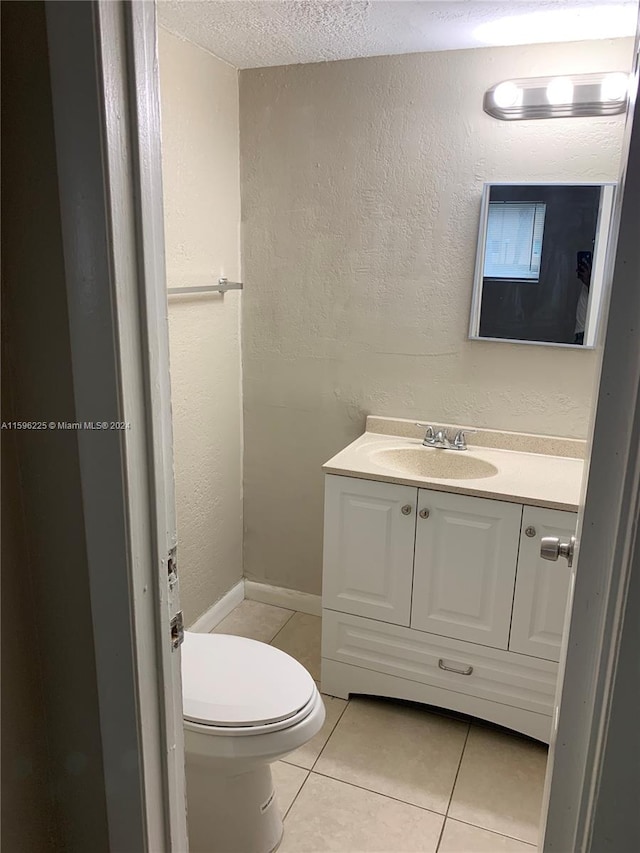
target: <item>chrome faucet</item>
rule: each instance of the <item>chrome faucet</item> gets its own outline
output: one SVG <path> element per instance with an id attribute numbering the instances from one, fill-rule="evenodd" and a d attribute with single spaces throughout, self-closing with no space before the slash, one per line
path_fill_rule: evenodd
<path id="1" fill-rule="evenodd" d="M 426 433 L 422 443 L 424 446 L 444 449 L 448 449 L 450 444 L 445 430 L 441 430 L 435 431 L 433 426 L 422 423 L 416 423 L 415 425 L 426 429 Z"/>
<path id="2" fill-rule="evenodd" d="M 470 429 L 458 430 L 452 441 L 447 434 L 447 429 L 440 429 L 436 432 L 433 426 L 416 422 L 416 426 L 423 427 L 427 430 L 422 443 L 424 446 L 442 449 L 461 451 L 467 450 L 466 438 L 465 434 L 477 432 Z"/>
<path id="3" fill-rule="evenodd" d="M 455 435 L 451 449 L 458 450 L 467 450 L 466 437 L 466 433 L 475 433 L 477 430 L 469 429 L 459 429 Z"/>
<path id="4" fill-rule="evenodd" d="M 426 428 L 426 433 L 422 443 L 425 446 L 433 446 L 435 442 L 435 436 L 433 426 L 425 424 L 416 422 L 415 425 L 419 427 Z"/>
<path id="5" fill-rule="evenodd" d="M 440 430 L 436 432 L 434 437 L 432 446 L 442 449 L 450 449 L 450 443 L 446 430 Z"/>

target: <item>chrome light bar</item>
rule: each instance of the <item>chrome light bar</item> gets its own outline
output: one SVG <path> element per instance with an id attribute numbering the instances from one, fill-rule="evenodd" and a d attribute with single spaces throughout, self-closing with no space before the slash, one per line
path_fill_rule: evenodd
<path id="1" fill-rule="evenodd" d="M 626 110 L 629 90 L 629 75 L 620 71 L 595 74 L 583 74 L 517 79 L 502 81 L 486 91 L 482 107 L 489 115 L 504 121 L 592 116 L 610 116 L 622 113 Z"/>

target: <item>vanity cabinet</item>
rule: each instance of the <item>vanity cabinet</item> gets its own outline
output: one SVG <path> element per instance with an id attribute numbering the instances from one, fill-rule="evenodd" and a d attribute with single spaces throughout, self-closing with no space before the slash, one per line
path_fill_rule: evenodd
<path id="1" fill-rule="evenodd" d="M 418 493 L 418 517 L 416 531 L 411 627 L 453 638 L 479 643 L 497 648 L 508 648 L 522 510 L 520 505 L 450 493 L 420 489 Z"/>
<path id="2" fill-rule="evenodd" d="M 540 537 L 551 535 L 566 538 L 575 532 L 576 513 L 526 506 L 516 503 L 344 476 L 326 476 L 323 591 L 322 690 L 346 699 L 350 693 L 367 693 L 408 699 L 449 708 L 478 716 L 547 741 L 550 735 L 558 661 L 571 573 L 564 563 L 549 563 L 539 558 Z"/>
<path id="3" fill-rule="evenodd" d="M 343 477 L 327 477 L 325 488 L 325 514 L 323 606 L 331 609 L 407 626 L 410 621 L 417 494 L 415 487 Z"/>
<path id="4" fill-rule="evenodd" d="M 542 537 L 553 536 L 565 541 L 575 534 L 576 516 L 572 513 L 537 507 L 524 507 L 509 649 L 515 652 L 551 660 L 558 661 L 564 625 L 572 571 L 563 559 L 553 563 L 540 557 L 540 541 Z"/>

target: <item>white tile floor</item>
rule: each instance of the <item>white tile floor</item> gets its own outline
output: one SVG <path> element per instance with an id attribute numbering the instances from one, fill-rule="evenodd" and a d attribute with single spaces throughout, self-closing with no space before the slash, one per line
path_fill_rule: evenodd
<path id="1" fill-rule="evenodd" d="M 285 835 L 278 853 L 454 853 L 535 853 L 547 753 L 543 745 L 474 721 L 438 714 L 422 707 L 378 699 L 355 697 L 348 702 L 324 695 L 327 714 L 324 728 L 312 741 L 272 767 L 276 791 L 285 822 Z M 247 600 L 241 603 L 214 631 L 252 637 L 282 649 L 303 663 L 317 681 L 320 677 L 321 618 Z"/>

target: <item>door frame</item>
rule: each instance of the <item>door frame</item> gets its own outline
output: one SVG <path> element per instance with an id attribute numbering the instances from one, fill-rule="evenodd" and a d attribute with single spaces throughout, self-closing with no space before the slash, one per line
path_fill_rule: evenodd
<path id="1" fill-rule="evenodd" d="M 175 538 L 160 148 L 160 132 L 155 3 L 146 2 L 46 0 L 75 394 L 80 419 L 130 421 L 136 428 L 107 436 L 92 432 L 80 432 L 82 497 L 86 518 L 93 622 L 111 849 L 187 851 L 179 653 L 171 652 L 168 621 L 177 604 L 177 588 L 169 592 L 167 556 Z M 561 660 L 564 681 L 545 794 L 545 853 L 588 851 L 607 807 L 621 805 L 613 776 L 607 776 L 607 750 L 622 677 L 627 674 L 632 612 L 625 623 L 633 565 L 640 565 L 640 543 L 636 538 L 640 484 L 640 341 L 635 320 L 640 317 L 640 292 L 636 280 L 640 264 L 640 119 L 633 135 L 629 118 L 627 140 L 628 163 L 622 174 L 616 217 L 620 227 L 615 266 L 610 272 L 611 296 L 597 410 L 591 431 L 592 456 L 584 488 L 586 503 L 580 531 L 581 554 L 573 592 L 574 609 Z M 121 773 L 124 755 L 137 772 Z"/>
<path id="2" fill-rule="evenodd" d="M 46 14 L 75 402 L 78 421 L 129 424 L 124 430 L 78 430 L 81 486 L 84 514 L 110 850 L 187 852 L 186 810 L 180 652 L 172 643 L 171 618 L 179 608 L 178 585 L 169 575 L 176 539 L 162 197 L 156 5 L 148 2 L 46 0 Z"/>
<path id="3" fill-rule="evenodd" d="M 600 853 L 640 849 L 640 821 L 633 798 L 624 798 L 608 746 L 621 750 L 621 731 L 613 728 L 628 724 L 625 760 L 617 766 L 629 786 L 635 773 L 635 791 L 640 790 L 640 749 L 635 758 L 636 770 L 632 769 L 629 749 L 638 748 L 637 723 L 631 724 L 640 686 L 637 669 L 634 625 L 639 620 L 631 605 L 638 597 L 637 575 L 640 568 L 640 540 L 636 537 L 640 512 L 640 324 L 640 102 L 638 98 L 638 39 L 636 35 L 630 100 L 621 161 L 621 174 L 610 236 L 617 247 L 607 260 L 605 276 L 605 306 L 598 348 L 602 356 L 597 384 L 597 403 L 591 419 L 586 468 L 582 489 L 577 537 L 578 544 L 567 611 L 570 629 L 565 631 L 560 659 L 558 691 L 545 788 L 543 813 L 544 853 L 581 853 L 592 849 Z"/>

